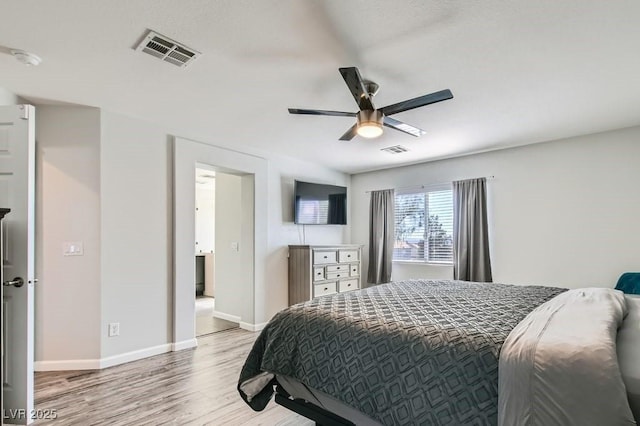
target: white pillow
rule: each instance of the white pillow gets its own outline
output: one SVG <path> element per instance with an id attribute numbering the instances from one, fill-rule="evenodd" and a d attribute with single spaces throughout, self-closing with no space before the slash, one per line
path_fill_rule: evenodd
<path id="1" fill-rule="evenodd" d="M 628 313 L 622 325 L 618 331 L 617 338 L 617 351 L 620 368 L 627 392 L 631 409 L 637 421 L 640 422 L 640 363 L 637 361 L 640 360 L 640 295 L 635 295 L 625 294 Z"/>

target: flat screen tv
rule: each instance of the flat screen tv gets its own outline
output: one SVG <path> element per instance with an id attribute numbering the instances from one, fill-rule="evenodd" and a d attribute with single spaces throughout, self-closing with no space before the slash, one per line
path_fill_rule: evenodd
<path id="1" fill-rule="evenodd" d="M 296 180 L 294 184 L 294 221 L 296 224 L 313 225 L 347 225 L 347 188 L 342 186 L 338 186 L 304 182 Z"/>

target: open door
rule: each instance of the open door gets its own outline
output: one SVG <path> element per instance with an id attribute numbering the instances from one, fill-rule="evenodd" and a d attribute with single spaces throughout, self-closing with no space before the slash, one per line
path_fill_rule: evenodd
<path id="1" fill-rule="evenodd" d="M 3 220 L 2 247 L 3 282 L 2 289 L 2 415 L 3 423 L 14 424 L 28 424 L 33 421 L 34 407 L 34 253 L 35 152 L 35 108 L 30 105 L 0 106 L 0 208 L 7 208 L 11 210 Z"/>

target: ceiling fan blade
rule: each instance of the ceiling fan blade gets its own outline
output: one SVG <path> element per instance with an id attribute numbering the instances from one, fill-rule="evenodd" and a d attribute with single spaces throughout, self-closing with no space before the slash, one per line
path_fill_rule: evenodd
<path id="1" fill-rule="evenodd" d="M 449 88 L 441 91 L 422 96 L 408 100 L 380 108 L 386 117 L 387 116 L 416 108 L 439 102 L 454 98 Z"/>
<path id="2" fill-rule="evenodd" d="M 358 127 L 357 123 L 350 128 L 341 136 L 339 140 L 349 141 L 355 137 L 357 133 L 357 127 Z"/>
<path id="3" fill-rule="evenodd" d="M 357 68 L 355 67 L 350 67 L 346 68 L 338 68 L 341 74 L 360 109 L 361 110 L 375 110 L 372 100 L 364 86 L 363 81 Z"/>
<path id="4" fill-rule="evenodd" d="M 337 111 L 324 110 L 308 109 L 288 108 L 289 113 L 292 114 L 316 115 L 335 116 L 344 116 L 353 117 L 357 116 L 357 113 Z"/>
<path id="5" fill-rule="evenodd" d="M 423 130 L 392 118 L 385 116 L 383 120 L 383 124 L 388 127 L 392 128 L 411 135 L 417 137 L 419 137 L 427 133 Z"/>

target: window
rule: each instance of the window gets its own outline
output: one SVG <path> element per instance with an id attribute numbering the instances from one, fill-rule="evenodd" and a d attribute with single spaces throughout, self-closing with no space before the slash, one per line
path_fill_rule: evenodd
<path id="1" fill-rule="evenodd" d="M 393 260 L 400 261 L 411 261 L 441 263 L 452 263 L 453 259 L 453 198 L 451 189 L 440 188 L 436 190 L 417 192 L 403 192 L 395 194 L 395 238 Z"/>

